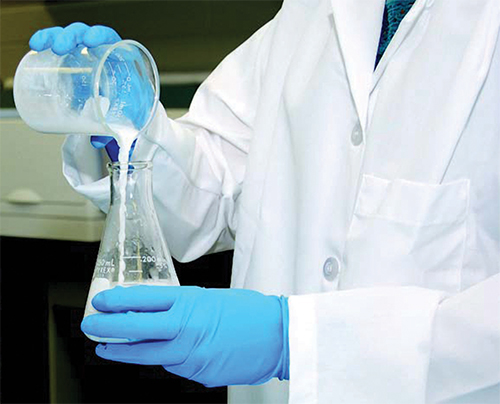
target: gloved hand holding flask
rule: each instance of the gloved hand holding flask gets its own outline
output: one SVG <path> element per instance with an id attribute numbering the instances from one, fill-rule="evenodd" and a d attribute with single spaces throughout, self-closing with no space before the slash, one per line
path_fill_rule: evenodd
<path id="1" fill-rule="evenodd" d="M 275 377 L 282 379 L 289 379 L 288 316 L 288 303 L 285 297 L 267 296 L 255 291 L 240 289 L 207 289 L 195 287 L 155 286 L 135 286 L 127 288 L 117 287 L 97 294 L 92 301 L 95 308 L 104 313 L 87 316 L 80 326 L 85 333 L 105 338 L 117 338 L 143 341 L 126 344 L 99 344 L 95 352 L 103 358 L 121 362 L 149 365 L 161 365 L 170 372 L 201 383 L 209 387 L 244 384 L 261 384 Z"/>

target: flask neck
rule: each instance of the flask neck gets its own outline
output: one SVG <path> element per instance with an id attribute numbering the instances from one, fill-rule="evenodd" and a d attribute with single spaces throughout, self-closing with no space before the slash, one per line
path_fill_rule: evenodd
<path id="1" fill-rule="evenodd" d="M 123 164 L 118 162 L 107 164 L 111 179 L 111 207 L 119 205 L 123 199 L 126 205 L 134 205 L 136 210 L 139 207 L 147 208 L 152 207 L 152 163 L 149 161 L 142 161 L 138 162 L 130 162 Z"/>

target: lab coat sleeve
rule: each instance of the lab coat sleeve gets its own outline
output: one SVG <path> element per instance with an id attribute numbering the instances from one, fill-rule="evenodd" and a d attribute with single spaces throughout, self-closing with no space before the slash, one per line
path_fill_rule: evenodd
<path id="1" fill-rule="evenodd" d="M 480 403 L 498 402 L 498 386 L 500 379 L 500 275 L 496 275 L 462 292 L 451 296 L 439 291 L 415 287 L 376 287 L 290 297 L 290 403 L 445 403 Z"/>
<path id="2" fill-rule="evenodd" d="M 153 191 L 158 217 L 173 256 L 180 261 L 190 261 L 204 254 L 233 248 L 236 229 L 237 204 L 245 171 L 247 155 L 253 134 L 253 123 L 259 99 L 261 76 L 267 60 L 267 55 L 274 24 L 273 19 L 223 60 L 196 92 L 187 114 L 176 120 L 169 119 L 163 106 L 159 106 L 151 125 L 145 133 L 139 137 L 133 156 L 136 160 L 153 159 Z M 80 136 L 69 136 L 63 148 L 63 171 L 70 184 L 79 192 L 94 202 L 97 206 L 106 211 L 109 204 L 109 178 L 93 178 L 87 174 L 86 162 L 93 151 L 89 149 L 89 140 Z"/>

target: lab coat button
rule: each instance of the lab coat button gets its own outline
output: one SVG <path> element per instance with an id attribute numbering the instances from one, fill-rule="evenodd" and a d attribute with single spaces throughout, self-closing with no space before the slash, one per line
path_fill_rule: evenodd
<path id="1" fill-rule="evenodd" d="M 338 277 L 340 265 L 338 259 L 334 257 L 329 257 L 325 262 L 323 268 L 323 274 L 326 280 L 331 281 L 333 281 Z"/>
<path id="2" fill-rule="evenodd" d="M 355 146 L 359 146 L 363 141 L 363 135 L 362 130 L 359 124 L 355 126 L 351 134 L 351 143 Z"/>

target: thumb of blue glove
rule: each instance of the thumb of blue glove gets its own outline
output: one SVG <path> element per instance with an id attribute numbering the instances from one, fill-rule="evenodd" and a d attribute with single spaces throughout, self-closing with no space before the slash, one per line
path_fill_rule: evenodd
<path id="1" fill-rule="evenodd" d="M 96 136 L 91 136 L 91 142 L 92 146 L 98 149 L 105 148 L 106 151 L 111 161 L 114 162 L 118 161 L 119 149 L 116 139 L 110 136 L 100 136 L 94 135 Z M 129 153 L 129 161 L 131 158 L 136 143 L 136 139 L 132 144 Z"/>
<path id="2" fill-rule="evenodd" d="M 85 333 L 99 337 L 122 338 L 143 341 L 129 344 L 109 344 L 97 346 L 96 353 L 103 358 L 122 362 L 155 365 L 163 365 L 165 369 L 173 373 L 202 383 L 208 387 L 243 384 L 261 384 L 273 378 L 288 379 L 289 369 L 288 334 L 288 306 L 286 297 L 266 296 L 258 292 L 240 289 L 206 289 L 195 287 L 156 286 L 137 286 L 124 288 L 119 287 L 99 293 L 92 302 L 96 309 L 107 313 L 87 316 L 80 326 Z"/>

